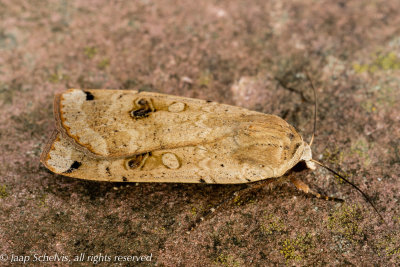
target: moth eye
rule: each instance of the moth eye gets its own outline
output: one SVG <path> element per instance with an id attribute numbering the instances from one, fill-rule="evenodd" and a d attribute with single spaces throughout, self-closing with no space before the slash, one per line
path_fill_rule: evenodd
<path id="1" fill-rule="evenodd" d="M 144 154 L 135 155 L 134 157 L 128 158 L 125 162 L 125 167 L 127 170 L 131 169 L 135 169 L 143 167 L 144 164 L 149 155 L 149 153 L 142 153 Z"/>
<path id="2" fill-rule="evenodd" d="M 69 168 L 69 169 L 64 172 L 65 173 L 70 173 L 79 168 L 82 164 L 81 162 L 75 161 L 74 161 Z"/>
<path id="3" fill-rule="evenodd" d="M 89 101 L 94 100 L 94 95 L 88 91 L 84 91 L 84 92 L 86 95 L 86 100 Z"/>

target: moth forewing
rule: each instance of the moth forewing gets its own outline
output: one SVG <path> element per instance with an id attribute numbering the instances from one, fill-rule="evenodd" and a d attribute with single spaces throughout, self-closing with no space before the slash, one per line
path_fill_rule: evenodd
<path id="1" fill-rule="evenodd" d="M 84 179 L 117 182 L 163 182 L 186 183 L 206 183 L 229 184 L 246 183 L 281 176 L 299 162 L 303 156 L 305 146 L 301 138 L 293 128 L 277 116 L 264 115 L 260 117 L 252 115 L 252 121 L 239 123 L 235 130 L 234 135 L 229 135 L 210 143 L 202 143 L 167 149 L 161 149 L 150 151 L 121 158 L 113 158 L 103 159 L 90 157 L 76 148 L 61 134 L 54 135 L 51 143 L 43 153 L 41 160 L 47 168 L 56 173 L 72 177 Z"/>
<path id="2" fill-rule="evenodd" d="M 239 123 L 249 120 L 247 116 L 264 114 L 233 106 L 220 104 L 203 100 L 146 92 L 119 90 L 87 90 L 71 89 L 55 97 L 54 106 L 54 111 L 57 123 L 57 129 L 73 144 L 78 145 L 78 149 L 96 158 L 119 158 L 160 149 L 174 148 L 201 143 L 209 143 L 233 134 Z"/>

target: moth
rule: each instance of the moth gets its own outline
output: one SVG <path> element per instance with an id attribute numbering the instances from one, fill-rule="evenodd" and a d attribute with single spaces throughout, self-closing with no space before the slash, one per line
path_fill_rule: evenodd
<path id="1" fill-rule="evenodd" d="M 308 168 L 314 170 L 317 164 L 324 165 L 312 159 L 311 144 L 306 143 L 294 127 L 278 116 L 252 111 L 239 107 L 202 100 L 149 92 L 143 92 L 124 90 L 90 90 L 70 89 L 54 97 L 54 113 L 57 129 L 52 135 L 41 156 L 41 162 L 51 171 L 57 174 L 82 179 L 113 182 L 161 182 L 184 183 L 235 184 L 254 182 L 283 176 L 300 162 L 304 162 Z M 333 199 L 314 192 L 307 185 L 295 178 L 290 178 L 297 188 L 318 197 Z M 346 180 L 362 193 L 365 198 L 367 196 L 350 182 Z M 328 168 L 343 179 L 339 174 Z"/>
<path id="2" fill-rule="evenodd" d="M 314 168 L 314 164 L 311 160 L 311 149 L 293 127 L 279 117 L 248 110 L 243 108 L 201 100 L 155 93 L 119 90 L 84 90 L 72 89 L 55 96 L 54 109 L 57 131 L 52 137 L 50 144 L 43 152 L 41 159 L 44 165 L 54 173 L 77 178 L 115 182 L 171 182 L 233 184 L 244 183 L 281 176 L 303 159 L 309 167 Z"/>

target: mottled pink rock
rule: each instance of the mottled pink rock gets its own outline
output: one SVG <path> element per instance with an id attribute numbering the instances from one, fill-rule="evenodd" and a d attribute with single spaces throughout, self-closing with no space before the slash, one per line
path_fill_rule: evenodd
<path id="1" fill-rule="evenodd" d="M 11 260 L 46 261 L 56 265 L 65 265 L 62 260 L 90 262 L 125 262 L 138 259 L 118 256 L 147 256 L 141 259 L 144 265 L 178 266 L 218 265 L 222 266 L 331 265 L 393 266 L 400 264 L 400 210 L 399 205 L 400 141 L 400 34 L 399 2 L 395 0 L 373 2 L 357 1 L 150 1 L 25 1 L 3 0 L 0 5 L 0 149 L 0 258 L 7 266 Z M 307 70 L 318 90 L 318 130 L 313 146 L 313 157 L 340 171 L 369 195 L 386 221 L 386 226 L 357 192 L 321 168 L 297 174 L 315 190 L 345 199 L 344 204 L 315 199 L 297 191 L 292 185 L 280 185 L 271 190 L 261 190 L 242 199 L 232 200 L 206 217 L 186 235 L 187 230 L 200 216 L 244 186 L 168 184 L 112 184 L 75 180 L 49 173 L 39 162 L 40 151 L 53 128 L 52 101 L 54 93 L 69 88 L 118 88 L 154 91 L 241 105 L 253 109 L 281 116 L 298 129 L 307 141 L 311 137 L 313 112 L 312 90 L 305 76 Z"/>

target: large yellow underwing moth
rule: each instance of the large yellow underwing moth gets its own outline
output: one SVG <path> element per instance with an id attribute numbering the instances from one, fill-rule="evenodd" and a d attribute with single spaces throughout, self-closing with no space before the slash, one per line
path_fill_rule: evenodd
<path id="1" fill-rule="evenodd" d="M 116 182 L 166 182 L 231 184 L 244 183 L 282 176 L 300 161 L 304 160 L 309 167 L 313 168 L 310 148 L 292 126 L 279 117 L 247 110 L 243 108 L 195 99 L 145 92 L 118 90 L 84 90 L 71 89 L 55 97 L 54 112 L 58 131 L 52 136 L 51 141 L 43 152 L 41 159 L 45 166 L 54 173 L 77 178 Z"/>
<path id="2" fill-rule="evenodd" d="M 282 176 L 300 162 L 304 162 L 308 168 L 315 169 L 315 163 L 321 164 L 312 159 L 310 144 L 306 143 L 295 129 L 280 117 L 253 111 L 238 107 L 202 100 L 149 92 L 143 92 L 124 90 L 90 90 L 70 89 L 54 97 L 54 112 L 57 128 L 41 156 L 41 162 L 52 172 L 66 176 L 83 179 L 114 182 L 162 182 L 185 183 L 235 184 L 252 182 Z M 322 197 L 296 178 L 291 180 L 300 190 Z"/>

